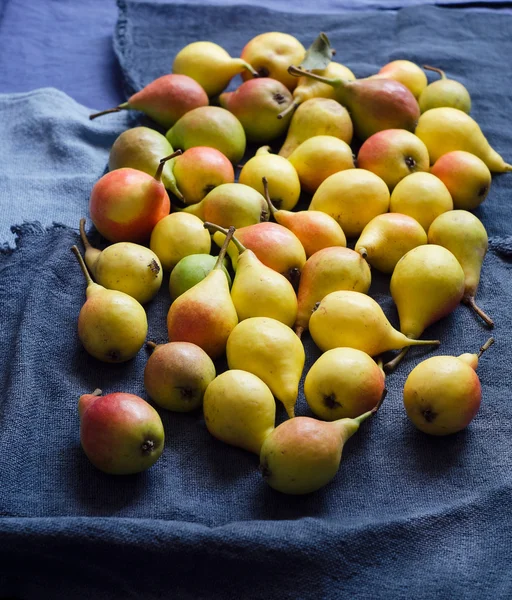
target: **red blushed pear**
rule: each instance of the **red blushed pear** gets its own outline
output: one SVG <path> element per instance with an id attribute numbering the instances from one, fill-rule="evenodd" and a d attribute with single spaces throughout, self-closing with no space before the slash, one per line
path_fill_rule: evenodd
<path id="1" fill-rule="evenodd" d="M 436 356 L 419 363 L 411 372 L 406 380 L 403 392 L 403 401 L 408 417 L 417 428 L 430 435 L 441 436 L 458 432 L 468 426 L 478 412 L 481 402 L 481 385 L 476 371 L 481 354 L 495 342 L 490 337 L 477 354 L 466 353 L 459 356 Z"/>
<path id="2" fill-rule="evenodd" d="M 361 79 L 353 81 L 349 81 L 339 78 L 326 78 L 311 72 L 292 66 L 287 71 L 297 77 L 306 76 L 330 85 L 335 89 L 335 99 L 349 110 L 357 137 L 363 141 L 379 131 L 387 129 L 405 129 L 412 132 L 416 127 L 420 114 L 418 102 L 410 90 L 403 84 L 392 79 Z"/>
<path id="3" fill-rule="evenodd" d="M 230 295 L 229 283 L 222 269 L 224 256 L 235 229 L 230 227 L 213 270 L 201 281 L 178 297 L 171 305 L 167 317 L 167 327 L 170 342 L 189 342 L 195 344 L 201 348 L 213 359 L 218 358 L 225 352 L 228 337 L 238 323 L 238 318 L 236 310 Z"/>
<path id="4" fill-rule="evenodd" d="M 140 397 L 129 393 L 114 393 L 103 396 L 101 390 L 96 390 L 91 394 L 82 395 L 79 400 L 78 409 L 80 420 L 80 439 L 83 450 L 93 465 L 105 473 L 118 475 L 138 473 L 152 466 L 158 459 L 163 451 L 165 436 L 162 422 L 156 410 Z"/>
<path id="5" fill-rule="evenodd" d="M 346 247 L 346 238 L 344 233 L 337 221 L 327 214 L 320 211 L 300 211 L 296 212 L 284 210 L 278 210 L 271 202 L 266 178 L 264 176 L 263 181 L 264 190 L 270 213 L 279 224 L 287 228 L 298 238 L 302 245 L 308 258 L 320 250 L 328 247 L 339 246 Z"/>
<path id="6" fill-rule="evenodd" d="M 291 282 L 294 287 L 298 286 L 301 271 L 306 261 L 306 254 L 300 241 L 292 231 L 276 223 L 262 222 L 235 230 L 237 238 L 245 248 L 252 250 L 259 260 L 266 266 L 282 274 Z M 239 251 L 233 243 L 228 246 L 228 252 L 235 270 L 237 263 Z M 219 246 L 224 241 L 225 235 L 217 231 L 212 238 Z"/>
<path id="7" fill-rule="evenodd" d="M 196 108 L 206 106 L 209 102 L 207 94 L 199 84 L 188 76 L 179 74 L 168 74 L 154 80 L 138 92 L 132 95 L 127 102 L 121 104 L 116 107 L 90 115 L 91 120 L 103 115 L 124 110 L 136 110 L 144 113 L 164 127 L 169 128 L 186 113 Z"/>
<path id="8" fill-rule="evenodd" d="M 293 104 L 293 99 L 289 90 L 280 82 L 270 78 L 258 78 L 245 81 L 236 91 L 220 94 L 219 101 L 221 106 L 234 114 L 242 124 L 246 134 L 247 140 L 260 143 L 267 143 L 284 134 L 288 127 L 292 114 L 288 114 L 282 119 L 276 118 L 279 114 Z"/>
<path id="9" fill-rule="evenodd" d="M 163 168 L 166 161 L 181 154 L 179 150 L 169 156 L 162 159 L 154 176 L 131 168 L 122 168 L 105 174 L 94 186 L 91 193 L 89 207 L 92 221 L 99 232 L 110 242 L 122 242 L 126 241 L 139 243 L 147 241 L 156 223 L 169 214 L 170 210 L 170 200 L 164 185 L 161 180 Z"/>
<path id="10" fill-rule="evenodd" d="M 199 146 L 187 150 L 175 160 L 173 172 L 177 185 L 183 196 L 183 201 L 187 204 L 195 204 L 199 202 L 212 190 L 221 184 L 234 183 L 235 178 L 232 164 L 222 153 L 214 148 Z"/>

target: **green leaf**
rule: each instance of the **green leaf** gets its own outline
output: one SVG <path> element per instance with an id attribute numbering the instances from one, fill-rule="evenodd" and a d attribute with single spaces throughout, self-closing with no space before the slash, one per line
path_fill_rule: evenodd
<path id="1" fill-rule="evenodd" d="M 314 41 L 307 51 L 304 59 L 300 66 L 301 69 L 306 70 L 318 70 L 325 69 L 331 61 L 333 53 L 330 42 L 326 34 L 322 32 Z"/>

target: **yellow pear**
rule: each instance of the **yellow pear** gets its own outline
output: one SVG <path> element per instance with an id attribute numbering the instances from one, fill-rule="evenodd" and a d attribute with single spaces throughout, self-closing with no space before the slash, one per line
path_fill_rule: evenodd
<path id="1" fill-rule="evenodd" d="M 333 136 L 319 135 L 307 139 L 294 150 L 288 158 L 298 175 L 302 189 L 313 195 L 324 179 L 337 172 L 354 168 L 354 161 L 352 150 L 348 144 L 342 140 Z"/>
<path id="2" fill-rule="evenodd" d="M 297 298 L 294 290 L 289 280 L 279 273 L 263 264 L 252 250 L 248 249 L 233 235 L 232 242 L 237 246 L 238 256 L 235 275 L 231 290 L 231 297 L 237 312 L 239 321 L 252 317 L 270 317 L 292 327 L 297 317 Z M 228 231 L 206 221 L 205 225 L 211 232 L 218 231 L 226 235 Z"/>
<path id="3" fill-rule="evenodd" d="M 312 199 L 309 209 L 322 211 L 333 217 L 340 225 L 347 237 L 355 237 L 359 235 L 367 224 L 376 216 L 388 212 L 390 197 L 388 186 L 380 177 L 371 172 L 364 169 L 348 169 L 329 176 L 320 186 Z"/>
<path id="4" fill-rule="evenodd" d="M 301 185 L 298 174 L 293 164 L 281 156 L 270 153 L 270 146 L 263 146 L 257 150 L 255 155 L 243 167 L 239 177 L 239 183 L 247 185 L 256 190 L 261 194 L 264 194 L 263 177 L 267 178 L 269 192 L 272 202 L 278 209 L 291 210 L 298 202 L 301 190 Z"/>
<path id="5" fill-rule="evenodd" d="M 403 214 L 391 212 L 379 215 L 370 221 L 363 230 L 355 246 L 355 251 L 360 253 L 362 257 L 366 259 L 371 266 L 384 273 L 392 273 L 398 261 L 410 250 L 416 247 L 427 243 L 427 235 L 423 227 L 413 218 Z"/>
<path id="6" fill-rule="evenodd" d="M 395 60 L 383 66 L 377 74 L 370 77 L 369 79 L 376 78 L 393 79 L 403 84 L 412 92 L 417 100 L 427 86 L 428 81 L 424 72 L 419 66 L 412 62 L 407 60 Z"/>
<path id="7" fill-rule="evenodd" d="M 233 330 L 229 337 L 226 350 L 228 365 L 230 369 L 239 369 L 251 372 L 267 384 L 275 397 L 281 401 L 290 417 L 294 417 L 294 408 L 298 394 L 298 388 L 305 360 L 305 354 L 303 346 L 299 339 L 289 327 L 274 319 L 262 317 L 253 317 L 240 322 Z"/>
<path id="8" fill-rule="evenodd" d="M 390 283 L 390 292 L 398 310 L 401 332 L 409 338 L 417 339 L 427 327 L 452 312 L 461 301 L 463 297 L 465 288 L 465 278 L 463 269 L 454 255 L 444 247 L 432 244 L 427 244 L 413 249 L 403 256 L 395 267 Z M 389 370 L 394 369 L 406 353 L 407 348 L 385 366 Z"/>
<path id="9" fill-rule="evenodd" d="M 390 200 L 390 212 L 403 214 L 411 217 L 421 224 L 425 231 L 428 231 L 429 226 L 436 217 L 443 213 L 453 209 L 453 202 L 450 193 L 444 183 L 432 173 L 417 172 L 409 174 L 399 182 L 393 190 Z"/>
<path id="10" fill-rule="evenodd" d="M 209 254 L 211 247 L 211 239 L 209 233 L 204 229 L 202 221 L 196 216 L 182 212 L 168 215 L 159 221 L 152 231 L 150 241 L 150 248 L 158 257 L 164 269 L 170 271 L 183 258 L 192 254 Z"/>
<path id="11" fill-rule="evenodd" d="M 111 245 L 101 251 L 91 245 L 85 232 L 85 218 L 81 218 L 79 226 L 80 234 L 85 250 L 85 261 L 97 283 L 108 289 L 114 289 L 128 294 L 142 304 L 150 301 L 160 289 L 162 281 L 162 266 L 157 255 L 149 249 L 143 246 L 129 242 L 119 242 Z"/>
<path id="12" fill-rule="evenodd" d="M 294 102 L 281 113 L 277 118 L 283 118 L 290 112 L 309 99 L 320 97 L 325 98 L 334 99 L 335 95 L 335 91 L 333 87 L 324 83 L 304 76 L 299 78 L 297 85 L 293 92 L 293 96 Z M 334 78 L 338 77 L 345 80 L 352 81 L 356 79 L 352 71 L 342 64 L 331 61 L 325 69 L 314 70 L 315 73 L 327 77 Z"/>
<path id="13" fill-rule="evenodd" d="M 371 282 L 371 274 L 369 266 L 359 253 L 345 247 L 329 247 L 318 251 L 308 259 L 302 271 L 298 292 L 298 313 L 295 328 L 296 333 L 300 337 L 303 331 L 307 330 L 309 321 L 315 307 L 325 296 L 332 292 L 342 290 L 354 290 L 358 292 L 365 293 L 369 290 Z"/>
<path id="14" fill-rule="evenodd" d="M 468 90 L 459 82 L 455 80 L 447 79 L 444 71 L 435 67 L 424 65 L 425 69 L 437 72 L 442 78 L 428 85 L 422 92 L 418 100 L 421 112 L 423 113 L 433 108 L 444 107 L 452 107 L 463 111 L 469 115 L 471 108 L 471 99 Z"/>
<path id="15" fill-rule="evenodd" d="M 199 41 L 186 45 L 176 56 L 172 66 L 173 73 L 187 75 L 199 83 L 210 97 L 218 95 L 224 90 L 235 75 L 247 71 L 253 75 L 257 75 L 256 71 L 246 62 L 239 58 L 232 58 L 220 45 L 207 41 Z"/>
<path id="16" fill-rule="evenodd" d="M 111 290 L 93 282 L 81 255 L 77 247 L 73 245 L 72 250 L 78 261 L 86 281 L 86 301 L 80 311 L 78 319 L 78 336 L 87 352 L 99 360 L 111 363 L 118 363 L 127 361 L 136 355 L 144 343 L 147 334 L 148 326 L 146 314 L 141 304 L 131 296 L 118 290 Z"/>
<path id="17" fill-rule="evenodd" d="M 361 350 L 373 357 L 389 350 L 401 349 L 405 346 L 416 345 L 439 345 L 438 341 L 415 340 L 406 336 L 392 327 L 378 303 L 366 294 L 354 291 L 336 291 L 325 296 L 311 316 L 309 326 L 311 335 L 316 345 L 323 351 L 338 347 L 349 347 Z"/>
<path id="18" fill-rule="evenodd" d="M 454 210 L 443 214 L 436 218 L 429 228 L 428 235 L 428 243 L 442 246 L 452 252 L 462 267 L 465 277 L 465 289 L 462 301 L 473 309 L 490 327 L 494 326 L 492 319 L 476 305 L 475 297 L 479 282 L 482 265 L 488 246 L 488 237 L 485 228 L 479 219 L 470 212 L 462 210 Z"/>
<path id="19" fill-rule="evenodd" d="M 258 223 L 268 218 L 267 205 L 264 197 L 252 187 L 239 183 L 227 183 L 218 186 L 212 190 L 198 203 L 186 207 L 183 212 L 197 216 L 200 220 L 211 222 L 224 227 L 232 226 L 239 228 Z"/>
<path id="20" fill-rule="evenodd" d="M 353 126 L 347 109 L 333 99 L 323 98 L 313 98 L 302 103 L 292 117 L 286 139 L 278 155 L 288 158 L 295 149 L 307 139 L 320 135 L 327 135 L 336 137 L 350 144 L 353 134 Z"/>
<path id="21" fill-rule="evenodd" d="M 405 383 L 403 391 L 403 401 L 408 417 L 415 426 L 425 433 L 437 436 L 448 435 L 464 429 L 472 420 L 478 412 L 481 402 L 481 384 L 475 371 L 480 358 L 484 351 L 492 345 L 495 339 L 491 338 L 481 348 L 479 354 L 466 353 L 459 356 L 436 356 L 423 361 L 412 370 Z"/>
<path id="22" fill-rule="evenodd" d="M 208 431 L 215 437 L 224 442 L 258 454 L 265 439 L 274 430 L 276 405 L 272 393 L 267 385 L 260 379 L 251 373 L 241 370 L 229 370 L 216 377 L 208 386 L 204 395 L 203 404 L 203 409 L 205 421 Z"/>
<path id="23" fill-rule="evenodd" d="M 512 171 L 512 165 L 506 163 L 500 155 L 492 148 L 482 132 L 479 126 L 469 115 L 458 109 L 447 107 L 429 109 L 420 116 L 415 133 L 424 143 L 427 147 L 431 164 L 435 163 L 441 156 L 449 152 L 460 150 L 474 154 L 482 160 L 492 172 L 501 172 Z"/>
<path id="24" fill-rule="evenodd" d="M 322 354 L 309 370 L 304 382 L 304 392 L 308 405 L 317 417 L 330 421 L 345 418 L 355 418 L 377 406 L 383 395 L 385 388 L 385 377 L 383 372 L 372 358 L 364 352 L 351 348 L 335 348 Z"/>

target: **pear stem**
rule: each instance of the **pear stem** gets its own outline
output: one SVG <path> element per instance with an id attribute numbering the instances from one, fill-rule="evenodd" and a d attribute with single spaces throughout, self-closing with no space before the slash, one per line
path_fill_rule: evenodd
<path id="1" fill-rule="evenodd" d="M 239 59 L 243 65 L 245 69 L 249 71 L 253 76 L 254 77 L 259 77 L 259 73 L 248 63 L 247 62 L 242 60 L 243 59 Z"/>
<path id="2" fill-rule="evenodd" d="M 467 296 L 463 298 L 463 302 L 473 310 L 477 315 L 481 317 L 484 322 L 491 328 L 495 327 L 492 319 L 476 304 L 474 296 Z"/>
<path id="3" fill-rule="evenodd" d="M 490 337 L 480 349 L 480 350 L 477 356 L 478 356 L 479 359 L 485 351 L 491 346 L 494 344 L 495 340 L 493 337 Z"/>
<path id="4" fill-rule="evenodd" d="M 204 222 L 204 228 L 208 229 L 210 232 L 213 231 L 221 232 L 227 236 L 229 230 L 226 229 L 220 226 L 210 222 Z M 233 242 L 237 248 L 240 254 L 246 250 L 247 248 L 232 234 L 231 238 Z M 235 230 L 233 226 L 233 234 Z"/>
<path id="5" fill-rule="evenodd" d="M 286 108 L 280 113 L 277 116 L 278 120 L 283 118 L 291 112 L 297 109 L 300 103 L 301 102 L 295 101 Z"/>
<path id="6" fill-rule="evenodd" d="M 99 112 L 90 115 L 88 119 L 93 120 L 97 118 L 106 114 L 116 113 L 121 111 L 122 110 L 128 110 L 132 107 L 130 107 L 128 102 L 126 102 L 121 104 L 116 107 Z"/>
<path id="7" fill-rule="evenodd" d="M 264 196 L 268 206 L 270 215 L 275 218 L 275 214 L 279 211 L 278 210 L 273 204 L 270 198 L 268 186 L 268 181 L 266 177 L 263 177 L 262 180 L 264 191 Z"/>
<path id="8" fill-rule="evenodd" d="M 336 87 L 343 84 L 343 80 L 339 79 L 334 79 L 325 77 L 299 68 L 295 66 L 291 65 L 288 69 L 288 73 L 294 76 L 299 77 L 305 76 L 327 84 Z"/>
<path id="9" fill-rule="evenodd" d="M 230 226 L 226 232 L 226 236 L 223 244 L 221 248 L 215 264 L 212 270 L 221 269 L 223 265 L 222 265 L 228 246 L 232 239 L 235 230 L 235 226 Z M 205 223 L 203 227 L 207 228 L 207 225 L 213 225 L 209 223 Z"/>
<path id="10" fill-rule="evenodd" d="M 97 388 L 89 395 L 94 396 L 101 396 L 103 392 L 102 391 L 101 389 Z"/>
<path id="11" fill-rule="evenodd" d="M 410 348 L 410 346 L 405 346 L 396 357 L 384 365 L 384 370 L 389 373 L 393 371 L 398 365 L 405 356 Z"/>
<path id="12" fill-rule="evenodd" d="M 296 326 L 295 328 L 295 332 L 299 339 L 301 339 L 302 334 L 304 331 L 304 327 L 302 326 Z"/>
<path id="13" fill-rule="evenodd" d="M 80 236 L 83 244 L 86 250 L 89 248 L 93 248 L 89 241 L 86 234 L 85 229 L 86 218 L 81 218 L 80 221 L 79 226 Z"/>
<path id="14" fill-rule="evenodd" d="M 362 258 L 366 260 L 368 256 L 368 253 L 366 248 L 362 247 L 361 246 L 358 250 L 358 251 Z"/>
<path id="15" fill-rule="evenodd" d="M 94 284 L 94 283 L 91 277 L 80 252 L 77 246 L 73 245 L 71 249 L 72 251 L 75 255 L 78 261 L 87 283 L 87 286 Z"/>
<path id="16" fill-rule="evenodd" d="M 176 157 L 182 154 L 182 151 L 178 149 L 170 155 L 167 156 L 161 159 L 160 159 L 158 168 L 154 176 L 155 180 L 159 182 L 161 181 L 161 177 L 162 175 L 163 169 L 167 161 Z"/>
<path id="17" fill-rule="evenodd" d="M 433 71 L 438 73 L 441 77 L 441 79 L 446 79 L 446 76 L 443 70 L 439 69 L 439 68 L 427 65 L 423 65 L 423 67 L 424 69 Z"/>
<path id="18" fill-rule="evenodd" d="M 153 351 L 157 346 L 157 344 L 153 341 L 147 341 L 145 346 Z"/>

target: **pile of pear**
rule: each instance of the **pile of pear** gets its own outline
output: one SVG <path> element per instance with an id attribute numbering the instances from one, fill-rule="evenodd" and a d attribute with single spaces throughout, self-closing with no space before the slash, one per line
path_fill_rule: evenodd
<path id="1" fill-rule="evenodd" d="M 473 213 L 488 196 L 493 173 L 512 170 L 488 142 L 470 112 L 472 103 L 467 88 L 435 67 L 421 67 L 407 60 L 392 61 L 371 77 L 359 78 L 346 66 L 328 59 L 318 68 L 306 68 L 314 52 L 288 33 L 268 32 L 251 39 L 236 59 L 211 41 L 192 42 L 174 58 L 172 74 L 164 74 L 118 106 L 90 117 L 131 109 L 144 113 L 156 126 L 137 126 L 121 133 L 111 148 L 108 171 L 90 191 L 89 214 L 104 249 L 91 246 L 82 218 L 79 232 L 85 254 L 72 247 L 86 281 L 86 300 L 78 317 L 78 336 L 85 350 L 95 359 L 112 363 L 129 361 L 145 346 L 149 355 L 142 378 L 149 400 L 162 409 L 177 412 L 201 411 L 208 431 L 217 439 L 259 456 L 260 472 L 271 487 L 286 494 L 306 494 L 320 489 L 336 476 L 345 442 L 379 409 L 386 394 L 385 381 L 414 345 L 437 347 L 441 342 L 422 338 L 427 329 L 466 303 L 487 328 L 495 324 L 475 300 L 489 240 L 484 225 Z M 164 430 L 158 413 L 142 398 L 123 392 L 103 395 L 98 391 L 80 397 L 81 443 L 93 465 L 111 474 L 135 473 L 152 466 L 164 450 Z M 467 426 L 477 413 L 482 393 L 475 370 L 481 353 L 494 341 L 492 337 L 477 355 L 436 356 L 419 363 L 410 373 L 403 391 L 405 412 L 418 429 L 433 435 L 453 434 Z M 163 287 L 168 289 L 169 308 L 160 343 L 147 339 L 148 323 L 145 307 Z M 389 275 L 389 291 L 398 312 L 399 328 L 393 327 L 379 304 L 369 294 L 374 270 Z M 304 374 L 305 352 L 301 337 L 309 334 L 322 355 Z M 314 417 L 294 415 L 302 379 L 305 399 Z M 429 84 L 424 69 L 437 72 L 442 78 Z M 243 80 L 235 91 L 224 91 L 237 75 Z"/>

